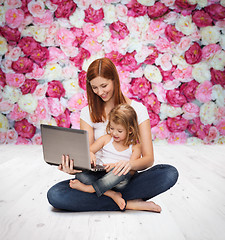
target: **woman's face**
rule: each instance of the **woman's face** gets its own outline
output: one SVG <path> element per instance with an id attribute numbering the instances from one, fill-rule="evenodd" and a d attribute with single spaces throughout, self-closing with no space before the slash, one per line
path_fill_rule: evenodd
<path id="1" fill-rule="evenodd" d="M 112 99 L 114 95 L 114 85 L 112 80 L 108 79 L 98 76 L 90 81 L 90 84 L 92 89 L 94 93 L 100 97 L 101 97 L 102 100 L 106 102 Z"/>

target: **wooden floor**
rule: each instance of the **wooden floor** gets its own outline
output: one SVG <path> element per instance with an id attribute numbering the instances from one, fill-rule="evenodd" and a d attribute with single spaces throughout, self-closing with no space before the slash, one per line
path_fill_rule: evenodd
<path id="1" fill-rule="evenodd" d="M 193 146 L 184 145 L 178 146 L 154 145 L 155 153 L 155 163 L 168 163 L 176 166 L 180 173 L 178 183 L 170 190 L 152 199 L 162 206 L 161 214 L 134 211 L 118 212 L 92 212 L 84 213 L 60 212 L 53 209 L 48 203 L 46 196 L 47 190 L 58 181 L 70 178 L 70 176 L 59 171 L 54 167 L 47 165 L 43 160 L 41 146 L 26 146 L 0 145 L 0 240 L 37 240 L 41 239 L 64 240 L 71 239 L 84 240 L 88 239 L 99 240 L 157 240 L 180 240 L 184 239 L 193 240 L 225 240 L 225 145 L 203 146 L 205 145 Z"/>

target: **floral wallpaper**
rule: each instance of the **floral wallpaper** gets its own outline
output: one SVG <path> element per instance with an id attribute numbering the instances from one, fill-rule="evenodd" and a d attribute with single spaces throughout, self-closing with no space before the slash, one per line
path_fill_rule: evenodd
<path id="1" fill-rule="evenodd" d="M 41 144 L 40 125 L 42 123 L 66 127 L 79 128 L 79 122 L 80 110 L 87 105 L 85 90 L 85 77 L 88 66 L 95 59 L 106 56 L 114 62 L 119 72 L 123 93 L 130 98 L 142 102 L 148 109 L 154 141 L 172 144 L 213 144 L 225 142 L 225 6 L 225 0 L 93 0 L 0 0 L 0 137 L 0 144 Z"/>

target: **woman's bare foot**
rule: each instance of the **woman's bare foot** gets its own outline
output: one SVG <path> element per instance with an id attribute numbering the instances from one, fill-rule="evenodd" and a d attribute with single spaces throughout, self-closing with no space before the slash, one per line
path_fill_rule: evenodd
<path id="1" fill-rule="evenodd" d="M 77 179 L 73 179 L 75 180 L 70 180 L 69 186 L 74 189 L 85 192 L 91 193 L 95 192 L 94 187 L 93 189 L 92 185 L 86 185 L 81 182 Z"/>
<path id="2" fill-rule="evenodd" d="M 138 199 L 140 200 L 131 200 L 127 201 L 127 204 L 126 209 L 133 210 L 137 210 L 148 211 L 160 213 L 161 211 L 161 207 L 153 202 L 154 201 L 145 201 Z"/>
<path id="3" fill-rule="evenodd" d="M 110 190 L 107 191 L 103 194 L 113 199 L 116 204 L 118 205 L 121 210 L 124 210 L 125 206 L 126 206 L 126 202 L 125 201 L 122 197 L 122 194 L 119 192 L 117 192 Z"/>

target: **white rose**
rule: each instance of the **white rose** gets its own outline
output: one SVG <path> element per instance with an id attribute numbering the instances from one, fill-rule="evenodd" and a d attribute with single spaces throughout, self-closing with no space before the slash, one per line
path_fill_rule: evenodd
<path id="1" fill-rule="evenodd" d="M 5 85 L 4 89 L 3 87 L 2 97 L 6 100 L 7 100 L 11 103 L 16 103 L 20 97 L 21 93 L 19 89 L 11 87 L 7 85 Z"/>
<path id="2" fill-rule="evenodd" d="M 215 117 L 218 109 L 216 104 L 215 103 L 210 101 L 211 102 L 205 103 L 204 104 L 200 106 L 200 119 L 202 123 L 206 125 L 208 124 L 212 124 L 216 119 Z"/>
<path id="3" fill-rule="evenodd" d="M 105 26 L 102 33 L 97 37 L 97 41 L 100 43 L 104 41 L 108 42 L 109 41 L 111 37 L 111 33 L 108 26 Z"/>
<path id="4" fill-rule="evenodd" d="M 225 0 L 221 0 L 220 3 L 221 5 L 225 7 Z"/>
<path id="5" fill-rule="evenodd" d="M 0 132 L 6 132 L 8 130 L 9 126 L 8 120 L 4 115 L 0 113 Z"/>
<path id="6" fill-rule="evenodd" d="M 129 43 L 127 47 L 127 52 L 131 53 L 132 52 L 134 51 L 139 52 L 142 50 L 142 43 L 139 38 L 136 38 L 132 37 L 130 38 L 129 39 Z"/>
<path id="7" fill-rule="evenodd" d="M 212 88 L 212 100 L 216 100 L 216 104 L 220 107 L 221 107 L 225 106 L 225 91 L 222 87 L 221 85 L 214 85 Z"/>
<path id="8" fill-rule="evenodd" d="M 220 136 L 217 140 L 216 138 L 215 144 L 225 144 L 225 136 Z"/>
<path id="9" fill-rule="evenodd" d="M 61 66 L 57 63 L 53 63 L 55 64 L 48 64 L 45 66 L 45 70 L 44 77 L 47 81 L 58 80 L 62 80 L 63 78 L 62 74 L 62 70 Z"/>
<path id="10" fill-rule="evenodd" d="M 22 110 L 32 114 L 35 110 L 37 108 L 38 102 L 36 98 L 31 94 L 25 94 L 27 95 L 22 95 L 19 100 L 18 103 L 18 104 L 21 109 Z"/>
<path id="11" fill-rule="evenodd" d="M 201 41 L 203 45 L 206 45 L 216 43 L 220 41 L 221 39 L 220 31 L 218 27 L 214 26 L 208 26 L 206 27 L 202 27 L 200 30 L 200 34 L 202 37 L 202 41 Z"/>
<path id="12" fill-rule="evenodd" d="M 225 34 L 223 34 L 224 35 L 221 35 L 220 45 L 224 51 L 225 49 Z"/>
<path id="13" fill-rule="evenodd" d="M 184 68 L 189 66 L 184 58 L 184 56 L 182 55 L 175 55 L 173 56 L 172 57 L 172 63 L 173 65 L 177 65 L 182 68 Z"/>
<path id="14" fill-rule="evenodd" d="M 155 0 L 137 0 L 137 3 L 138 1 L 141 5 L 148 6 L 153 6 L 155 2 Z"/>
<path id="15" fill-rule="evenodd" d="M 192 71 L 192 75 L 195 80 L 200 83 L 204 82 L 205 81 L 209 81 L 211 80 L 211 76 L 210 69 L 207 63 L 205 62 L 200 62 L 200 63 L 193 65 Z"/>
<path id="16" fill-rule="evenodd" d="M 7 42 L 5 38 L 0 36 L 0 56 L 5 54 L 5 52 L 6 54 L 8 50 L 8 46 Z"/>
<path id="17" fill-rule="evenodd" d="M 87 73 L 87 70 L 90 64 L 95 60 L 101 58 L 103 58 L 105 55 L 103 51 L 101 51 L 93 55 L 90 55 L 92 56 L 88 59 L 85 59 L 83 63 L 82 70 L 86 71 Z"/>
<path id="18" fill-rule="evenodd" d="M 160 83 L 162 80 L 162 76 L 160 71 L 156 66 L 152 65 L 147 65 L 144 70 L 144 74 L 147 79 L 151 82 L 156 83 Z"/>
<path id="19" fill-rule="evenodd" d="M 6 10 L 5 6 L 0 6 L 0 26 L 4 26 L 5 24 L 5 16 Z"/>
<path id="20" fill-rule="evenodd" d="M 183 112 L 182 108 L 180 107 L 174 107 L 170 105 L 163 103 L 162 102 L 160 109 L 160 119 L 163 120 L 167 118 L 168 117 L 174 118 L 175 117 L 182 114 Z"/>
<path id="21" fill-rule="evenodd" d="M 214 55 L 212 59 L 211 59 L 209 63 L 211 67 L 217 70 L 223 71 L 224 70 L 225 62 L 225 51 L 221 51 L 221 52 Z"/>
<path id="22" fill-rule="evenodd" d="M 62 67 L 62 71 L 63 79 L 65 80 L 69 79 L 73 79 L 78 78 L 78 68 L 73 65 L 73 64 L 70 63 L 68 64 L 63 68 Z"/>
<path id="23" fill-rule="evenodd" d="M 104 20 L 106 24 L 110 24 L 117 21 L 116 14 L 115 6 L 111 4 L 105 4 L 104 6 L 103 4 Z"/>
<path id="24" fill-rule="evenodd" d="M 80 88 L 78 83 L 78 79 L 68 79 L 70 80 L 63 81 L 63 86 L 66 92 L 66 97 L 70 98 L 79 91 Z"/>
<path id="25" fill-rule="evenodd" d="M 189 137 L 188 139 L 187 137 L 187 142 L 185 142 L 189 145 L 194 145 L 192 146 L 196 145 L 203 144 L 203 140 L 199 139 L 201 138 L 193 137 Z"/>
<path id="26" fill-rule="evenodd" d="M 40 121 L 40 124 L 44 124 L 53 126 L 57 126 L 57 124 L 55 118 L 52 117 L 50 120 L 45 119 Z"/>
<path id="27" fill-rule="evenodd" d="M 78 8 L 76 10 L 69 18 L 71 25 L 75 26 L 77 28 L 82 28 L 84 24 L 85 13 L 82 9 Z"/>
<path id="28" fill-rule="evenodd" d="M 177 21 L 175 25 L 176 29 L 177 29 L 186 35 L 190 35 L 197 31 L 197 27 L 196 26 L 192 21 L 192 17 L 188 15 L 189 16 L 185 16 L 181 15 L 179 19 Z"/>

